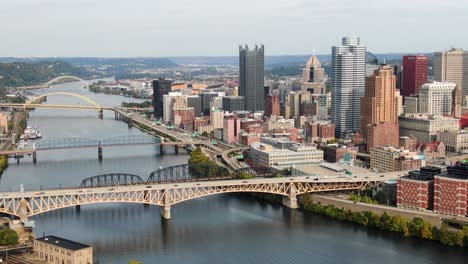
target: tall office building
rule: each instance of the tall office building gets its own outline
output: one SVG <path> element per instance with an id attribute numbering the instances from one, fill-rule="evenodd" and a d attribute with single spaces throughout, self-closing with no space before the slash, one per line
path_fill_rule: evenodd
<path id="1" fill-rule="evenodd" d="M 358 37 L 344 37 L 342 40 L 342 45 L 332 47 L 332 61 L 331 78 L 332 100 L 332 121 L 336 126 L 336 135 L 340 137 L 344 137 L 360 130 L 360 98 L 364 95 L 365 77 L 365 63 L 366 47 L 360 44 Z"/>
<path id="2" fill-rule="evenodd" d="M 399 107 L 398 105 L 400 101 L 397 95 L 396 84 L 396 77 L 393 73 L 393 68 L 382 64 L 374 73 L 371 77 L 367 77 L 366 81 L 364 97 L 361 98 L 361 127 L 360 132 L 363 137 L 367 138 L 368 126 L 384 122 L 398 124 L 398 111 Z"/>
<path id="3" fill-rule="evenodd" d="M 456 87 L 456 83 L 444 82 L 435 82 L 433 83 L 427 83 L 422 86 L 419 95 L 418 103 L 419 105 L 419 112 L 437 115 L 452 115 L 452 100 L 453 92 Z"/>
<path id="4" fill-rule="evenodd" d="M 192 96 L 187 96 L 187 101 L 188 107 L 193 107 L 194 109 L 194 113 L 196 117 L 200 117 L 203 115 L 202 110 L 202 98 L 199 96 L 201 95 L 190 95 Z"/>
<path id="5" fill-rule="evenodd" d="M 468 95 L 468 75 L 468 70 L 464 68 L 464 63 L 468 69 L 468 51 L 464 52 L 462 48 L 453 48 L 449 50 L 441 52 L 434 52 L 434 80 L 441 82 L 446 81 L 455 83 L 460 88 L 462 92 L 462 96 Z M 466 80 L 466 83 L 463 81 Z"/>
<path id="6" fill-rule="evenodd" d="M 171 90 L 171 86 L 172 82 L 169 80 L 165 80 L 164 78 L 160 78 L 157 80 L 153 80 L 152 84 L 153 90 L 153 113 L 156 119 L 160 119 L 164 117 L 163 110 L 163 95 L 168 94 Z"/>
<path id="7" fill-rule="evenodd" d="M 325 77 L 325 73 L 324 68 L 321 67 L 321 63 L 315 55 L 313 55 L 306 64 L 305 68 L 303 70 L 303 82 L 301 88 L 302 92 L 309 92 L 313 94 L 322 94 L 326 93 Z"/>
<path id="8" fill-rule="evenodd" d="M 264 99 L 265 101 L 264 92 L 264 48 L 263 44 L 260 48 L 256 45 L 254 49 L 249 49 L 246 44 L 245 47 L 239 46 L 239 60 L 240 82 L 239 96 L 245 96 L 245 110 L 254 112 L 264 110 Z"/>
<path id="9" fill-rule="evenodd" d="M 232 112 L 244 111 L 245 103 L 245 98 L 241 96 L 225 96 L 223 97 L 222 98 L 222 107 L 223 111 Z"/>
<path id="10" fill-rule="evenodd" d="M 279 95 L 277 94 L 269 94 L 268 96 L 267 94 L 265 105 L 265 115 L 266 117 L 270 117 L 271 115 L 280 116 L 280 102 Z"/>
<path id="11" fill-rule="evenodd" d="M 427 83 L 428 79 L 428 67 L 429 57 L 422 55 L 407 55 L 403 57 L 403 89 L 400 94 L 405 97 L 414 94 L 418 93 L 420 89 L 423 84 Z"/>

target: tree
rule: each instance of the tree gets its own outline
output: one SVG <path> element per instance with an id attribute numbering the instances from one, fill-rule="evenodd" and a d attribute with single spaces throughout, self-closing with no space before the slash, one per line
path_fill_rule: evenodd
<path id="1" fill-rule="evenodd" d="M 13 230 L 8 228 L 5 228 L 0 230 L 0 245 L 4 246 L 7 245 L 14 245 L 18 243 L 19 238 L 17 233 Z"/>

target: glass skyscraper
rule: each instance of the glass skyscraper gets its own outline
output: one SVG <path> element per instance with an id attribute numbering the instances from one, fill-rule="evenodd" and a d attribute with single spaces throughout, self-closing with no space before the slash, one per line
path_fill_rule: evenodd
<path id="1" fill-rule="evenodd" d="M 336 135 L 340 137 L 345 137 L 360 130 L 360 98 L 364 95 L 365 81 L 365 65 L 366 47 L 360 44 L 359 37 L 342 37 L 342 46 L 332 46 L 332 59 L 331 82 L 332 96 L 331 115 L 332 121 L 336 126 Z"/>
<path id="2" fill-rule="evenodd" d="M 262 44 L 260 48 L 256 45 L 254 49 L 250 50 L 246 44 L 245 47 L 239 46 L 239 60 L 240 82 L 239 96 L 245 96 L 245 110 L 254 112 L 257 111 L 263 111 L 265 98 L 264 89 L 264 47 Z"/>

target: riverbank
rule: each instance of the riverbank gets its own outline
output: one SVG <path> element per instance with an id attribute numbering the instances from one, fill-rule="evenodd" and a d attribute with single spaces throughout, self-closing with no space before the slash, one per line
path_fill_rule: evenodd
<path id="1" fill-rule="evenodd" d="M 309 194 L 305 194 L 300 204 L 300 208 L 305 211 L 323 215 L 342 221 L 351 222 L 364 227 L 399 233 L 403 236 L 419 238 L 437 241 L 445 245 L 452 247 L 468 247 L 468 225 L 461 230 L 455 231 L 451 229 L 446 225 L 439 227 L 435 226 L 419 217 L 415 217 L 411 219 L 405 218 L 400 215 L 389 215 L 385 210 L 381 214 L 370 211 L 355 211 L 350 209 L 340 208 L 332 204 L 324 205 L 319 203 Z"/>

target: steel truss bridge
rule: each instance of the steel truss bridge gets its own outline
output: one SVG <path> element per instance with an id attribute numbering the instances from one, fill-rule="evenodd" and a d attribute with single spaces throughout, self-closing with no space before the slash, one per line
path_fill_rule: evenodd
<path id="1" fill-rule="evenodd" d="M 99 161 L 103 159 L 103 148 L 108 147 L 128 146 L 147 145 L 153 145 L 160 146 L 160 152 L 164 146 L 174 146 L 177 155 L 180 146 L 199 145 L 205 144 L 202 142 L 195 141 L 185 142 L 175 142 L 165 141 L 159 137 L 143 134 L 145 135 L 132 135 L 116 136 L 102 139 L 82 138 L 69 138 L 45 139 L 32 144 L 32 146 L 28 148 L 11 150 L 0 151 L 0 155 L 19 156 L 29 154 L 33 154 L 33 162 L 37 162 L 37 152 L 42 151 L 65 149 L 74 149 L 97 148 Z"/>
<path id="2" fill-rule="evenodd" d="M 393 173 L 378 174 L 374 173 L 365 173 L 355 178 L 347 177 L 320 177 L 312 176 L 269 178 L 259 178 L 244 180 L 227 180 L 186 182 L 178 183 L 164 183 L 160 184 L 150 183 L 144 184 L 134 175 L 124 175 L 112 177 L 102 175 L 93 179 L 89 178 L 84 180 L 81 188 L 58 189 L 39 191 L 26 191 L 2 193 L 0 197 L 0 212 L 18 217 L 24 222 L 30 217 L 43 213 L 68 207 L 104 203 L 137 203 L 161 206 L 161 216 L 165 219 L 171 219 L 171 207 L 179 203 L 189 200 L 216 194 L 242 192 L 270 193 L 283 196 L 283 205 L 292 208 L 297 208 L 297 196 L 306 193 L 352 190 L 359 190 L 379 185 L 383 181 L 397 178 L 405 172 L 397 172 L 401 174 Z M 88 187 L 90 182 L 99 182 L 98 178 L 105 179 L 107 185 L 112 182 L 112 186 Z M 123 182 L 127 184 L 118 185 Z"/>

